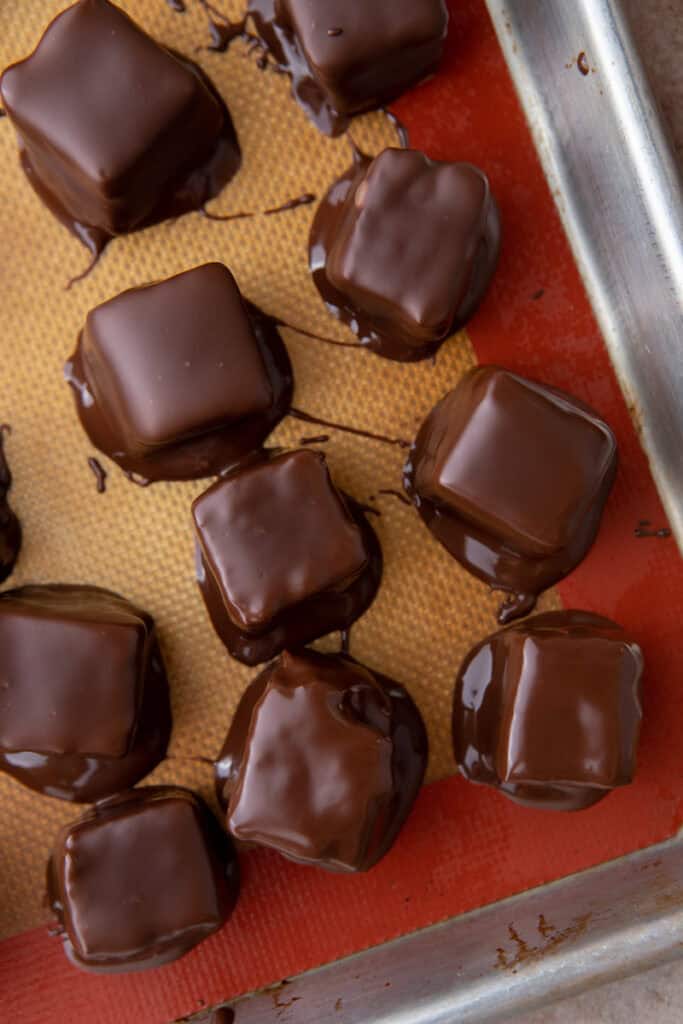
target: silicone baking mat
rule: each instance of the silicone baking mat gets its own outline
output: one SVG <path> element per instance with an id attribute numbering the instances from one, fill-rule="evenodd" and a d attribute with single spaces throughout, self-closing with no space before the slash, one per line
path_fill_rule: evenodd
<path id="1" fill-rule="evenodd" d="M 482 0 L 453 0 L 448 51 L 443 71 L 394 106 L 414 145 L 436 158 L 472 160 L 486 169 L 501 207 L 505 238 L 500 268 L 484 305 L 465 333 L 449 341 L 433 364 L 402 366 L 285 330 L 296 376 L 296 404 L 311 414 L 396 438 L 410 438 L 429 409 L 475 360 L 498 363 L 568 390 L 590 402 L 613 425 L 620 441 L 621 468 L 598 542 L 582 566 L 545 603 L 588 608 L 616 618 L 635 633 L 647 654 L 646 715 L 637 783 L 578 816 L 529 811 L 455 777 L 449 742 L 450 692 L 460 658 L 472 643 L 494 629 L 497 598 L 465 573 L 433 542 L 414 512 L 385 491 L 399 488 L 403 455 L 399 447 L 289 420 L 273 436 L 278 443 L 295 444 L 305 435 L 329 434 L 324 449 L 341 486 L 382 513 L 372 520 L 383 543 L 387 568 L 379 599 L 352 632 L 352 653 L 409 686 L 428 723 L 431 745 L 430 780 L 395 849 L 368 875 L 344 879 L 291 864 L 265 851 L 243 857 L 243 894 L 236 914 L 224 930 L 178 964 L 144 975 L 105 978 L 82 975 L 68 966 L 57 940 L 47 936 L 42 898 L 44 863 L 56 828 L 76 815 L 73 807 L 30 793 L 0 776 L 0 997 L 7 1019 L 108 1024 L 160 1024 L 210 1004 L 671 835 L 683 819 L 683 772 L 675 740 L 683 721 L 678 636 L 683 600 L 683 573 L 673 540 L 634 537 L 639 520 L 665 525 L 644 458 L 591 313 Z M 0 417 L 14 427 L 6 446 L 16 482 L 11 496 L 25 526 L 25 548 L 11 581 L 88 581 L 117 589 L 155 614 L 171 676 L 175 721 L 170 757 L 150 778 L 189 784 L 211 797 L 211 769 L 190 759 L 216 752 L 250 672 L 230 661 L 209 626 L 194 580 L 189 505 L 204 483 L 135 487 L 110 465 L 106 494 L 98 495 L 86 459 L 95 453 L 80 430 L 61 371 L 88 308 L 123 289 L 216 258 L 229 264 L 248 298 L 283 320 L 315 333 L 349 340 L 323 309 L 306 271 L 306 242 L 313 206 L 265 217 L 262 212 L 309 191 L 320 196 L 351 159 L 348 141 L 322 138 L 290 99 L 287 80 L 259 68 L 240 40 L 225 55 L 206 52 L 207 22 L 201 3 L 187 0 L 187 13 L 175 14 L 164 0 L 129 0 L 121 5 L 160 40 L 194 57 L 210 74 L 232 111 L 243 150 L 244 168 L 211 208 L 219 213 L 254 212 L 252 218 L 218 223 L 195 214 L 114 242 L 92 274 L 67 292 L 63 285 L 88 262 L 86 253 L 43 209 L 18 170 L 14 135 L 7 119 L 0 123 Z M 63 0 L 8 0 L 0 6 L 0 67 L 28 53 Z M 352 136 L 371 153 L 397 141 L 388 118 L 376 113 L 355 122 Z M 223 2 L 219 8 L 236 19 L 243 4 Z"/>

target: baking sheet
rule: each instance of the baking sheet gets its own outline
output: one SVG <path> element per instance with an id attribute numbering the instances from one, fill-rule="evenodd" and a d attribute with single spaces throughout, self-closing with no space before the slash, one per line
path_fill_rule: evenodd
<path id="1" fill-rule="evenodd" d="M 489 298 L 464 337 L 444 348 L 436 367 L 450 386 L 475 355 L 572 391 L 593 405 L 615 426 L 623 463 L 597 545 L 586 561 L 560 588 L 563 602 L 616 617 L 640 638 L 648 661 L 646 718 L 637 783 L 581 815 L 549 815 L 516 807 L 497 794 L 448 777 L 425 788 L 395 849 L 375 871 L 347 880 L 297 867 L 261 850 L 244 858 L 244 893 L 232 924 L 184 960 L 160 972 L 127 978 L 92 978 L 73 972 L 43 928 L 22 933 L 0 946 L 0 986 L 7 1011 L 42 1024 L 47 1004 L 53 1019 L 74 1024 L 159 1024 L 215 1002 L 655 842 L 675 831 L 683 817 L 683 773 L 676 750 L 683 714 L 679 646 L 683 580 L 673 541 L 635 540 L 633 530 L 641 517 L 663 527 L 664 515 L 563 232 L 482 0 L 453 0 L 449 50 L 442 73 L 396 105 L 414 143 L 436 158 L 473 160 L 488 170 L 501 207 L 505 229 L 501 264 Z M 55 381 L 87 307 L 100 298 L 97 276 L 109 262 L 119 276 L 110 292 L 136 282 L 135 267 L 148 279 L 208 258 L 221 258 L 234 243 L 235 267 L 248 296 L 286 319 L 329 333 L 337 330 L 318 305 L 299 256 L 273 242 L 274 223 L 198 224 L 208 248 L 197 251 L 193 218 L 115 244 L 94 276 L 67 297 L 52 283 L 51 302 L 36 306 L 34 287 L 47 270 L 64 276 L 83 265 L 83 252 L 48 219 L 27 189 L 19 190 L 9 129 L 2 123 L 2 190 L 12 180 L 22 227 L 12 226 L 13 275 L 24 276 L 24 298 L 10 325 L 33 349 L 23 393 L 39 388 L 59 398 L 39 431 L 14 403 L 18 418 L 9 453 L 17 472 L 17 507 L 28 515 L 35 572 L 91 579 L 120 587 L 157 613 L 171 656 L 177 699 L 188 689 L 183 719 L 196 741 L 202 710 L 195 701 L 212 669 L 221 675 L 214 713 L 227 715 L 236 672 L 209 633 L 198 671 L 184 654 L 206 622 L 192 582 L 191 540 L 185 524 L 192 486 L 172 485 L 165 513 L 153 521 L 163 554 L 129 550 L 131 508 L 147 527 L 156 489 L 133 493 L 119 475 L 106 496 L 98 498 L 84 459 L 92 450 L 75 433 L 69 397 Z M 423 550 L 444 572 L 436 606 L 438 620 L 419 633 L 433 563 L 416 561 L 408 530 L 419 545 L 430 538 L 408 522 L 411 511 L 388 496 L 378 525 L 390 565 L 381 601 L 357 631 L 356 653 L 411 685 L 430 723 L 434 751 L 448 751 L 448 692 L 466 636 L 494 629 L 494 603 L 477 582 L 462 601 L 460 571 L 432 543 Z M 427 412 L 439 383 L 432 366 L 401 367 L 287 335 L 302 385 L 297 403 L 315 413 L 332 393 L 348 423 L 358 407 L 357 424 L 400 436 Z M 320 138 L 288 99 L 286 82 L 248 67 L 240 43 L 225 57 L 198 53 L 232 106 L 242 138 L 258 161 L 292 174 L 283 190 L 268 170 L 268 206 L 312 188 L 305 164 L 281 158 L 302 135 L 319 161 L 320 188 L 346 164 L 345 144 Z M 328 447 L 340 481 L 361 498 L 375 492 L 378 465 L 400 472 L 401 455 L 337 437 Z M 199 11 L 173 16 L 163 1 L 141 0 L 128 8 L 159 20 L 160 36 L 189 51 L 207 37 Z M 36 815 L 70 817 L 71 809 L 30 796 L 30 809 L 13 808 L 12 836 L 23 834 Z M 353 132 L 369 150 L 393 139 L 380 114 L 359 123 Z M 306 207 L 280 218 L 292 246 L 301 253 L 312 210 Z M 32 434 L 39 479 L 28 486 L 19 443 L 21 422 Z M 215 206 L 225 211 L 251 208 L 243 174 Z M 28 51 L 50 4 L 21 3 L 22 21 L 33 10 L 35 31 L 19 52 Z M 163 625 L 184 593 L 188 598 L 175 639 Z M 243 246 L 258 236 L 269 250 L 250 265 Z M 166 568 L 176 538 L 183 538 L 182 573 Z M 10 14 L 18 8 L 12 3 L 0 9 L 0 45 L 6 47 Z M 243 67 L 249 74 L 241 115 L 234 92 Z M 205 769 L 185 764 L 186 777 L 208 786 Z M 97 523 L 78 539 L 72 524 L 79 515 Z M 149 262 L 148 239 L 159 238 L 159 271 Z M 270 89 L 267 111 L 255 107 L 253 89 Z M 202 745 L 224 729 L 211 718 L 201 737 Z M 575 49 L 561 65 L 567 74 L 578 75 Z M 46 482 L 55 467 L 72 491 Z M 182 762 L 169 762 L 162 777 L 176 780 Z M 430 711 L 439 671 L 447 681 Z M 176 756 L 192 755 L 194 744 L 174 749 Z M 384 395 L 391 395 L 393 417 L 389 423 Z M 11 294 L 3 263 L 3 296 Z M 273 1004 L 274 1020 L 290 1012 Z M 432 762 L 435 775 L 453 767 Z M 24 864 L 12 884 L 23 886 Z"/>

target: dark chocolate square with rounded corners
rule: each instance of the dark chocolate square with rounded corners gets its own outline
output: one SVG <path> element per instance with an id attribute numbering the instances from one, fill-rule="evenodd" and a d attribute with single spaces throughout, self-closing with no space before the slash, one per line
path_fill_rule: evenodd
<path id="1" fill-rule="evenodd" d="M 231 272 L 220 263 L 210 263 L 144 287 L 131 289 L 90 311 L 82 337 L 82 357 L 95 394 L 128 454 L 139 454 L 173 444 L 269 410 L 273 399 L 272 387 L 243 299 Z"/>
<path id="2" fill-rule="evenodd" d="M 203 557 L 219 588 L 229 617 L 240 629 L 258 631 L 265 628 L 279 614 L 324 591 L 344 588 L 361 573 L 369 561 L 361 532 L 331 480 L 322 454 L 301 450 L 281 455 L 236 473 L 216 484 L 196 500 L 192 509 Z"/>
<path id="3" fill-rule="evenodd" d="M 127 965 L 173 949 L 177 955 L 218 929 L 225 919 L 225 906 L 216 873 L 216 859 L 210 848 L 205 819 L 208 812 L 190 791 L 163 787 L 133 791 L 127 796 L 100 804 L 78 821 L 64 828 L 58 838 L 51 861 L 52 897 L 61 903 L 64 925 L 71 948 L 70 953 L 79 965 L 94 969 Z"/>
<path id="4" fill-rule="evenodd" d="M 130 610 L 130 605 L 107 594 L 98 602 L 98 592 L 91 590 L 87 615 L 79 602 L 71 602 L 68 589 L 56 590 L 52 601 L 44 588 L 35 588 L 35 598 L 28 587 L 0 598 L 0 752 L 29 750 L 40 754 L 79 755 L 119 758 L 127 753 L 133 741 L 141 696 L 143 670 L 146 666 L 149 624 Z"/>
<path id="5" fill-rule="evenodd" d="M 65 210 L 76 219 L 111 231 L 127 230 L 148 212 L 162 187 L 215 139 L 224 120 L 221 109 L 192 70 L 151 38 L 121 10 L 107 0 L 81 0 L 53 19 L 32 55 L 7 69 L 0 82 L 2 100 L 19 132 L 37 178 L 54 193 Z"/>
<path id="6" fill-rule="evenodd" d="M 550 630 L 526 636 L 521 628 L 501 635 L 499 642 L 505 646 L 506 667 L 501 725 L 496 758 L 496 769 L 501 782 L 513 783 L 581 785 L 608 789 L 630 782 L 634 774 L 636 741 L 640 723 L 638 688 L 642 661 L 622 635 L 593 634 L 573 635 Z"/>
<path id="7" fill-rule="evenodd" d="M 415 487 L 421 496 L 456 513 L 485 532 L 530 557 L 541 558 L 565 548 L 582 527 L 615 458 L 616 446 L 612 432 L 594 414 L 570 397 L 492 366 L 472 372 L 433 412 L 429 440 L 416 468 Z"/>
<path id="8" fill-rule="evenodd" d="M 489 206 L 489 189 L 484 175 L 469 164 L 436 163 L 415 150 L 387 149 L 372 162 L 366 175 L 348 202 L 328 255 L 326 273 L 330 283 L 363 313 L 395 326 L 430 343 L 445 336 L 454 321 L 468 289 L 476 250 L 480 243 Z"/>

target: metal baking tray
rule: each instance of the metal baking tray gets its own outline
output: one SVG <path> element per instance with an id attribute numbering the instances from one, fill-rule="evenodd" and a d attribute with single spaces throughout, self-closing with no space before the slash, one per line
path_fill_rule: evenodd
<path id="1" fill-rule="evenodd" d="M 486 0 L 585 285 L 679 546 L 683 551 L 683 474 L 681 468 L 683 421 L 683 192 L 677 167 L 618 0 Z M 683 837 L 675 839 L 459 917 L 310 972 L 234 1002 L 236 1024 L 323 1024 L 447 1024 L 498 1020 L 682 955 L 683 947 Z M 579 59 L 586 74 L 566 75 L 566 67 Z"/>

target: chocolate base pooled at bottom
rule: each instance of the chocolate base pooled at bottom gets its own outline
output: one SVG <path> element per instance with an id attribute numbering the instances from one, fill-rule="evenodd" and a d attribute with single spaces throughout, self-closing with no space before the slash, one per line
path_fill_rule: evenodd
<path id="1" fill-rule="evenodd" d="M 112 973 L 155 968 L 180 958 L 224 925 L 235 907 L 239 889 L 239 871 L 234 846 L 199 796 L 179 787 L 162 786 L 140 788 L 103 801 L 59 832 L 47 870 L 48 895 L 53 911 L 63 929 L 64 952 L 75 967 L 97 973 Z"/>
<path id="2" fill-rule="evenodd" d="M 572 811 L 586 809 L 603 799 L 610 791 L 633 781 L 641 719 L 641 678 L 644 661 L 639 647 L 620 626 L 601 616 L 579 610 L 540 614 L 488 637 L 470 652 L 461 667 L 454 693 L 452 724 L 454 749 L 461 773 L 470 781 L 495 787 L 518 804 L 542 809 Z"/>
<path id="3" fill-rule="evenodd" d="M 362 346 L 393 361 L 414 362 L 432 357 L 446 341 L 469 321 L 484 297 L 497 264 L 500 245 L 500 217 L 485 174 L 470 164 L 440 164 L 413 150 L 388 149 L 373 159 L 354 148 L 354 164 L 332 185 L 316 212 L 309 236 L 309 265 L 315 284 L 329 311 L 353 330 Z"/>
<path id="4" fill-rule="evenodd" d="M 250 666 L 266 662 L 286 649 L 299 648 L 326 634 L 348 628 L 370 607 L 380 585 L 383 562 L 380 543 L 359 505 L 334 487 L 322 453 L 308 449 L 276 454 L 227 475 L 194 501 L 193 509 L 197 546 L 197 580 L 214 628 L 232 656 Z"/>
<path id="5" fill-rule="evenodd" d="M 228 831 L 241 842 L 270 847 L 292 860 L 340 872 L 367 871 L 387 853 L 404 823 L 424 778 L 428 748 L 426 730 L 416 706 L 403 686 L 343 655 L 325 655 L 309 650 L 284 654 L 249 685 L 238 706 L 228 735 L 216 764 L 216 792 L 227 818 Z"/>
<path id="6" fill-rule="evenodd" d="M 404 487 L 431 533 L 468 571 L 509 596 L 497 616 L 502 624 L 531 612 L 540 593 L 570 573 L 586 555 L 595 539 L 617 470 L 617 444 L 611 429 L 588 406 L 572 396 L 491 365 L 474 368 L 434 408 L 421 427 L 404 470 Z"/>
<path id="7" fill-rule="evenodd" d="M 4 582 L 9 576 L 13 570 L 20 551 L 22 538 L 21 525 L 16 515 L 11 508 L 7 499 L 7 494 L 13 482 L 4 451 L 4 440 L 3 427 L 0 425 L 0 583 Z"/>
<path id="8" fill-rule="evenodd" d="M 91 803 L 133 786 L 165 758 L 172 722 L 167 678 L 152 618 L 118 595 L 96 587 L 69 585 L 26 586 L 0 594 L 0 675 L 5 689 L 0 688 L 0 770 L 42 794 L 73 802 Z"/>
<path id="9" fill-rule="evenodd" d="M 65 368 L 65 377 L 72 388 L 78 416 L 91 441 L 127 473 L 145 481 L 193 479 L 217 475 L 260 450 L 262 443 L 290 408 L 293 388 L 292 366 L 275 320 L 244 299 L 230 271 L 220 263 L 204 264 L 170 278 L 125 291 L 89 313 L 75 351 Z"/>

